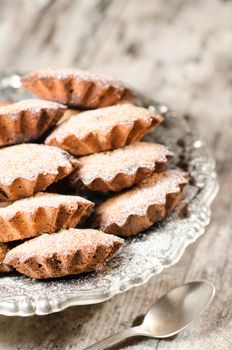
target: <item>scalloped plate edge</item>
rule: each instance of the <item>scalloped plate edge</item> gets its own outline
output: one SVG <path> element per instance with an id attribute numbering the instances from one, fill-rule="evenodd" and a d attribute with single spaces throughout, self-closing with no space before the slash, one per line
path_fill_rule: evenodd
<path id="1" fill-rule="evenodd" d="M 179 247 L 178 252 L 174 252 L 175 257 L 172 261 L 153 270 L 148 271 L 141 276 L 138 276 L 134 279 L 129 280 L 117 290 L 110 290 L 106 292 L 99 293 L 99 295 L 95 295 L 94 298 L 86 298 L 86 296 L 82 299 L 78 296 L 68 294 L 64 296 L 44 299 L 42 298 L 37 299 L 37 298 L 20 297 L 12 301 L 0 301 L 0 314 L 7 316 L 21 316 L 44 315 L 61 311 L 72 306 L 89 305 L 103 302 L 110 299 L 114 296 L 135 287 L 141 286 L 147 282 L 155 275 L 160 273 L 165 269 L 177 263 L 184 253 L 185 249 L 203 234 L 207 225 L 209 224 L 211 215 L 210 206 L 217 194 L 219 189 L 219 185 L 216 177 L 205 195 L 206 201 L 205 205 L 202 208 L 204 212 L 204 217 L 198 217 L 199 226 L 193 229 L 198 231 L 197 234 L 189 236 L 188 240 L 185 240 L 181 247 Z"/>

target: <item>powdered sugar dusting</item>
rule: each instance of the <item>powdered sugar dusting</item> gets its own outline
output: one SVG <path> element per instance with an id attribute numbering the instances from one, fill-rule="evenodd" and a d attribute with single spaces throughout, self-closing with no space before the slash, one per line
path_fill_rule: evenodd
<path id="1" fill-rule="evenodd" d="M 159 144 L 142 142 L 138 142 L 138 143 L 126 146 L 124 148 L 118 149 L 108 152 L 103 152 L 84 157 L 79 158 L 81 166 L 80 170 L 77 171 L 77 175 L 86 185 L 97 178 L 108 180 L 113 178 L 120 173 L 131 175 L 135 174 L 138 168 L 142 168 L 155 169 L 155 162 L 161 162 L 166 163 L 172 153 L 164 146 Z"/>
<path id="2" fill-rule="evenodd" d="M 49 68 L 45 69 L 38 69 L 33 71 L 29 76 L 34 76 L 40 78 L 49 78 L 62 80 L 76 78 L 81 80 L 94 81 L 97 83 L 104 85 L 109 85 L 109 84 L 116 87 L 124 87 L 124 84 L 119 80 L 97 74 L 87 71 L 75 68 Z"/>
<path id="3" fill-rule="evenodd" d="M 157 131 L 152 131 L 145 139 L 165 144 L 174 151 L 172 165 L 182 167 L 190 172 L 192 186 L 188 186 L 181 206 L 170 216 L 144 233 L 136 237 L 127 240 L 126 244 L 114 258 L 109 261 L 101 271 L 52 281 L 38 281 L 14 274 L 0 278 L 0 286 L 1 298 L 0 305 L 1 313 L 30 315 L 34 313 L 40 314 L 53 312 L 67 307 L 67 300 L 71 304 L 88 304 L 102 301 L 124 290 L 143 283 L 152 276 L 160 272 L 165 268 L 177 262 L 183 253 L 185 247 L 197 239 L 204 231 L 204 227 L 209 221 L 210 214 L 209 206 L 216 192 L 217 184 L 215 180 L 215 165 L 202 142 L 201 147 L 195 148 L 194 145 L 198 138 L 194 133 L 192 128 L 182 119 L 168 113 L 165 118 L 165 123 L 161 125 Z M 152 101 L 147 101 L 145 105 L 156 104 Z M 93 201 L 98 202 L 100 197 L 95 197 Z M 185 206 L 184 215 L 181 208 Z"/>
<path id="4" fill-rule="evenodd" d="M 121 194 L 114 196 L 106 201 L 96 209 L 96 215 L 100 214 L 100 227 L 103 227 L 115 223 L 120 226 L 124 224 L 130 215 L 142 216 L 146 215 L 148 210 L 151 205 L 157 205 L 158 208 L 161 204 L 165 208 L 166 196 L 170 193 L 176 193 L 180 192 L 179 185 L 187 183 L 187 179 L 184 177 L 184 173 L 177 170 L 169 170 L 161 173 L 154 173 L 152 176 L 145 180 L 139 185 Z"/>
<path id="5" fill-rule="evenodd" d="M 0 217 L 9 217 L 16 214 L 18 212 L 23 211 L 21 212 L 33 213 L 35 209 L 42 208 L 58 208 L 61 204 L 65 205 L 80 204 L 88 206 L 91 205 L 91 202 L 83 198 L 78 196 L 64 195 L 53 193 L 37 193 L 35 196 L 19 200 L 12 203 L 7 206 L 0 209 Z"/>
<path id="6" fill-rule="evenodd" d="M 36 99 L 28 99 L 26 100 L 20 101 L 16 103 L 7 105 L 5 106 L 0 106 L 0 115 L 14 115 L 14 114 L 26 111 L 37 112 L 43 109 L 52 109 L 54 110 L 59 109 L 63 109 L 63 110 L 67 109 L 67 107 L 61 104 L 54 102 Z"/>
<path id="7" fill-rule="evenodd" d="M 38 237 L 29 240 L 19 245 L 15 248 L 9 252 L 9 256 L 12 255 L 12 257 L 17 256 L 21 261 L 25 261 L 29 257 L 34 256 L 39 259 L 43 257 L 48 258 L 55 254 L 60 254 L 63 258 L 68 257 L 70 253 L 75 253 L 78 249 L 83 250 L 83 255 L 97 246 L 98 243 L 105 245 L 109 243 L 115 242 L 119 241 L 119 242 L 123 243 L 123 240 L 112 235 L 109 235 L 97 230 L 89 229 L 79 229 L 71 228 L 67 230 L 61 230 L 58 232 L 51 235 L 46 233 Z"/>
<path id="8" fill-rule="evenodd" d="M 133 125 L 135 121 L 144 120 L 148 125 L 152 123 L 153 119 L 156 119 L 158 123 L 162 119 L 152 111 L 150 111 L 147 109 L 129 104 L 118 105 L 109 107 L 101 108 L 95 110 L 82 112 L 76 115 L 71 116 L 68 120 L 63 123 L 56 129 L 51 134 L 47 139 L 48 141 L 55 138 L 61 142 L 64 138 L 74 134 L 79 137 L 83 137 L 90 132 L 94 132 L 98 133 L 100 138 L 102 132 L 112 129 L 115 125 Z"/>
<path id="9" fill-rule="evenodd" d="M 32 144 L 22 144 L 18 145 L 12 146 L 0 149 L 0 184 L 9 185 L 17 178 L 35 179 L 40 174 L 58 174 L 58 167 L 66 167 L 72 171 L 72 166 L 69 160 L 70 157 L 67 152 L 63 151 L 56 147 L 52 147 L 44 145 Z"/>

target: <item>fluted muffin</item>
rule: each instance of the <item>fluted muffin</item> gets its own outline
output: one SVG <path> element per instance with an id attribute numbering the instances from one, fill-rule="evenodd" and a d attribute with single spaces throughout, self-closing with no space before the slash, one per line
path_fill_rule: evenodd
<path id="1" fill-rule="evenodd" d="M 94 204 L 88 200 L 78 196 L 74 196 L 51 193 L 37 193 L 35 196 L 18 200 L 0 209 L 0 242 L 7 242 L 24 239 L 40 235 L 45 232 L 48 233 L 53 233 L 61 229 L 66 229 L 72 227 L 76 227 L 82 218 L 89 213 Z"/>
<path id="2" fill-rule="evenodd" d="M 154 173 L 163 170 L 172 154 L 164 145 L 153 143 L 143 142 L 140 142 L 111 151 L 94 154 L 78 158 L 81 166 L 69 176 L 69 180 L 76 192 L 87 189 L 89 190 L 102 192 L 109 191 L 119 191 L 125 188 L 131 187 L 132 185 L 137 184 Z"/>
<path id="3" fill-rule="evenodd" d="M 33 140 L 38 138 L 46 132 L 49 128 L 53 126 L 61 119 L 67 107 L 58 103 L 36 99 L 28 99 L 16 103 L 0 106 L 0 146 L 3 146 L 15 144 Z"/>
<path id="4" fill-rule="evenodd" d="M 37 69 L 22 78 L 22 82 L 25 88 L 34 93 L 38 96 L 43 99 L 55 101 L 62 103 L 71 107 L 75 107 L 89 109 L 103 107 L 113 105 L 121 101 L 133 101 L 134 99 L 133 94 L 121 81 L 104 77 L 87 71 L 71 68 L 67 69 L 51 68 L 46 69 Z"/>
<path id="5" fill-rule="evenodd" d="M 121 236 L 132 236 L 150 227 L 156 222 L 161 220 L 178 205 L 181 199 L 181 195 L 184 188 L 187 183 L 187 174 L 179 170 L 168 170 L 160 173 L 154 173 L 150 178 L 146 179 L 140 184 L 125 192 L 112 197 L 107 200 L 102 204 L 97 207 L 91 219 L 91 224 L 93 228 L 97 228 L 105 232 Z"/>
<path id="6" fill-rule="evenodd" d="M 142 138 L 149 130 L 162 122 L 163 118 L 159 115 L 157 115 L 152 107 L 148 109 L 142 107 L 138 107 L 130 104 L 124 104 L 115 106 L 102 108 L 91 111 L 86 111 L 72 116 L 54 130 L 47 138 L 45 142 L 46 144 L 60 147 L 74 155 L 80 156 L 123 147 L 126 145 L 134 143 Z"/>
<path id="7" fill-rule="evenodd" d="M 49 185 L 61 179 L 71 173 L 75 167 L 79 164 L 77 160 L 75 160 L 66 152 L 56 147 L 51 147 L 44 145 L 27 143 L 29 144 L 24 144 L 16 145 L 0 149 L 0 200 L 4 201 L 8 200 L 11 201 L 26 197 L 31 197 L 34 193 L 45 190 Z"/>
<path id="8" fill-rule="evenodd" d="M 72 229 L 60 231 L 51 235 L 46 234 L 32 239 L 16 247 L 8 252 L 4 261 L 6 265 L 11 266 L 21 273 L 33 278 L 40 279 L 59 277 L 93 271 L 102 267 L 103 263 L 113 255 L 123 244 L 123 240 L 115 236 L 106 234 L 100 231 L 89 229 L 82 230 Z"/>

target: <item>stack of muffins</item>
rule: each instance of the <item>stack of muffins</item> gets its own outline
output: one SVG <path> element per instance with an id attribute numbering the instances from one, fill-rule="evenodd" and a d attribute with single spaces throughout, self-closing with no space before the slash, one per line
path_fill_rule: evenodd
<path id="1" fill-rule="evenodd" d="M 22 84 L 27 90 L 36 94 L 41 99 L 31 99 L 0 107 L 0 272 L 8 272 L 14 268 L 22 274 L 38 279 L 58 277 L 97 270 L 123 245 L 124 241 L 121 237 L 133 236 L 161 220 L 179 204 L 183 189 L 187 182 L 187 175 L 178 169 L 172 170 L 167 169 L 167 163 L 173 154 L 163 145 L 139 141 L 148 131 L 161 123 L 163 118 L 155 113 L 154 107 L 146 108 L 136 106 L 133 93 L 120 82 L 75 69 L 40 69 L 22 78 Z M 92 192 L 109 192 L 108 199 L 96 207 L 87 197 Z M 51 193 L 51 189 L 55 190 L 54 182 L 63 187 L 61 193 Z M 76 228 L 81 223 L 81 228 Z"/>

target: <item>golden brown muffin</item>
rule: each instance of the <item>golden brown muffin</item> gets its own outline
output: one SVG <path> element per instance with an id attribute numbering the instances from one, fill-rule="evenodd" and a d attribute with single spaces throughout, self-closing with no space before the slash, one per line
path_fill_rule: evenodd
<path id="1" fill-rule="evenodd" d="M 149 130 L 162 122 L 163 118 L 155 113 L 152 107 L 148 109 L 128 104 L 116 105 L 118 106 L 107 107 L 91 111 L 82 112 L 77 115 L 72 116 L 66 121 L 60 125 L 50 134 L 46 140 L 46 144 L 58 146 L 66 150 L 75 155 L 85 155 L 122 147 L 128 144 L 134 143 L 142 138 Z"/>
<path id="2" fill-rule="evenodd" d="M 8 266 L 3 262 L 8 251 L 8 247 L 5 244 L 1 243 L 0 244 L 0 273 L 10 272 L 12 268 L 9 266 Z"/>
<path id="3" fill-rule="evenodd" d="M 75 160 L 66 152 L 56 147 L 52 147 L 44 145 L 34 144 L 21 144 L 0 149 L 0 200 L 5 201 L 10 200 L 15 200 L 26 197 L 31 197 L 34 193 L 45 190 L 49 185 L 61 179 L 71 173 L 74 167 L 80 164 Z"/>
<path id="4" fill-rule="evenodd" d="M 52 233 L 61 229 L 65 229 L 76 226 L 79 222 L 90 210 L 93 206 L 95 204 L 79 196 L 72 196 L 49 193 L 39 193 L 32 197 L 16 201 L 6 207 L 0 209 L 0 242 L 6 242 L 24 239 L 37 236 L 45 232 L 48 233 Z"/>
<path id="5" fill-rule="evenodd" d="M 113 255 L 123 244 L 123 240 L 112 235 L 108 235 L 100 231 L 88 229 L 84 230 L 76 229 L 70 229 L 58 232 L 51 235 L 45 234 L 25 242 L 8 252 L 4 261 L 6 265 L 12 266 L 21 273 L 33 278 L 40 279 L 59 277 L 87 272 L 99 269 L 103 265 L 104 261 Z"/>
<path id="6" fill-rule="evenodd" d="M 72 107 L 77 107 L 89 109 L 113 105 L 122 100 L 132 101 L 134 99 L 132 93 L 121 81 L 109 79 L 108 78 L 78 69 L 37 69 L 22 78 L 22 82 L 25 88 L 34 93 L 43 99 L 55 101 L 65 104 Z"/>
<path id="7" fill-rule="evenodd" d="M 62 116 L 67 108 L 63 105 L 53 102 L 33 99 L 29 99 L 4 106 L 0 106 L 0 146 L 4 146 L 23 142 L 32 140 L 37 138 L 44 134 L 51 126 L 55 125 Z"/>
<path id="8" fill-rule="evenodd" d="M 181 171 L 177 170 L 169 170 L 159 173 L 155 173 L 136 187 L 128 191 L 113 197 L 107 200 L 97 208 L 91 220 L 92 224 L 92 227 L 100 229 L 105 232 L 121 236 L 130 236 L 135 235 L 140 232 L 151 226 L 156 222 L 161 220 L 171 211 L 177 206 L 181 199 L 181 193 L 184 187 L 187 183 L 187 175 Z"/>
<path id="9" fill-rule="evenodd" d="M 163 145 L 145 142 L 140 142 L 111 151 L 94 154 L 79 158 L 80 168 L 73 172 L 69 177 L 70 184 L 78 191 L 89 189 L 93 191 L 118 191 L 131 186 L 140 182 L 151 175 L 154 171 L 158 172 L 162 170 L 173 154 Z"/>

